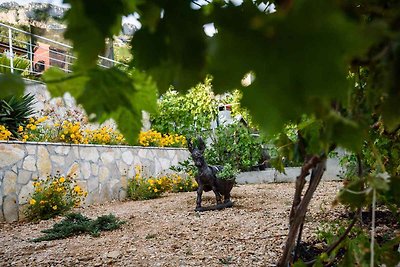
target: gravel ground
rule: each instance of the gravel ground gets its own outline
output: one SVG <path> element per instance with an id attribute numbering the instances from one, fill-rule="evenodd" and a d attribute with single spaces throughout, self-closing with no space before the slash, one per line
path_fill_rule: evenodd
<path id="1" fill-rule="evenodd" d="M 32 243 L 30 239 L 41 236 L 41 230 L 49 228 L 61 218 L 45 221 L 36 224 L 24 222 L 10 224 L 0 223 L 0 266 L 221 266 L 229 264 L 231 266 L 274 266 L 279 258 L 286 237 L 288 216 L 294 192 L 294 183 L 270 184 L 242 185 L 232 188 L 232 199 L 235 203 L 235 207 L 219 211 L 211 211 L 200 213 L 194 212 L 196 192 L 168 194 L 156 200 L 115 202 L 83 208 L 78 211 L 91 218 L 111 213 L 126 221 L 119 230 L 108 232 L 102 232 L 100 237 L 85 235 L 78 236 L 67 239 Z M 327 220 L 335 209 L 330 206 L 342 183 L 338 182 L 322 182 L 315 194 L 308 213 L 303 235 L 305 239 L 314 233 L 319 221 Z M 203 193 L 203 206 L 214 204 L 214 198 L 212 192 Z"/>

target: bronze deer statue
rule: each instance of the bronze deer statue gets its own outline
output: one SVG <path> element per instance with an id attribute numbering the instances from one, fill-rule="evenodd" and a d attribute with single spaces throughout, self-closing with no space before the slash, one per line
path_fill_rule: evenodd
<path id="1" fill-rule="evenodd" d="M 199 169 L 195 179 L 198 184 L 197 195 L 196 207 L 195 211 L 202 211 L 220 209 L 233 206 L 233 203 L 230 199 L 231 195 L 230 193 L 232 189 L 235 182 L 232 180 L 221 179 L 217 177 L 217 173 L 224 168 L 221 166 L 214 166 L 208 165 L 203 155 L 206 147 L 204 142 L 202 138 L 198 138 L 197 143 L 198 143 L 197 147 L 194 146 L 191 140 L 188 140 L 188 148 L 190 152 L 195 165 Z M 217 206 L 214 207 L 204 208 L 201 206 L 203 190 L 207 192 L 212 190 L 216 197 Z M 222 204 L 222 199 L 221 195 L 224 196 L 224 201 Z"/>

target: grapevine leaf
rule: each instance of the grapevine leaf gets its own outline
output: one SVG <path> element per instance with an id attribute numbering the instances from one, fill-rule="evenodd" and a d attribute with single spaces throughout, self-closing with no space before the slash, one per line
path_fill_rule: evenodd
<path id="1" fill-rule="evenodd" d="M 137 142 L 137 138 L 141 127 L 142 126 L 141 119 L 141 113 L 138 113 L 137 110 L 133 109 L 128 109 L 124 107 L 119 107 L 118 109 L 110 114 L 110 118 L 111 117 L 117 122 L 119 131 L 123 134 L 126 140 L 129 144 L 134 144 Z"/>
<path id="2" fill-rule="evenodd" d="M 157 87 L 155 83 L 151 77 L 142 72 L 136 71 L 132 71 L 132 77 L 135 90 L 132 96 L 131 100 L 131 104 L 135 109 L 139 111 L 144 110 L 150 113 L 155 113 L 157 110 Z"/>
<path id="3" fill-rule="evenodd" d="M 135 7 L 131 2 L 134 1 L 122 0 L 115 0 L 111 1 L 107 0 L 86 1 L 76 0 L 65 0 L 65 2 L 70 4 L 71 8 L 67 12 L 65 17 L 67 21 L 68 25 L 67 31 L 65 33 L 65 37 L 73 41 L 74 49 L 78 55 L 78 67 L 85 70 L 95 66 L 97 58 L 97 56 L 103 52 L 105 48 L 105 38 L 112 38 L 114 34 L 118 34 L 121 28 L 121 19 L 122 15 L 126 15 L 133 12 Z"/>
<path id="4" fill-rule="evenodd" d="M 393 202 L 396 203 L 397 206 L 400 206 L 400 176 L 393 176 L 395 177 L 391 177 L 389 183 L 389 195 L 393 198 Z"/>
<path id="5" fill-rule="evenodd" d="M 343 117 L 336 113 L 332 112 L 326 117 L 325 122 L 326 126 L 324 138 L 332 143 L 336 143 L 344 148 L 348 149 L 352 151 L 360 151 L 362 145 L 364 141 L 367 134 L 366 129 L 362 125 L 350 120 Z"/>
<path id="6" fill-rule="evenodd" d="M 12 74 L 1 74 L 0 77 L 0 99 L 8 98 L 9 97 L 15 95 L 23 95 L 25 86 L 24 82 L 20 76 Z"/>
<path id="7" fill-rule="evenodd" d="M 73 97 L 77 98 L 83 93 L 84 87 L 89 78 L 86 76 L 80 75 L 68 74 L 58 68 L 50 68 L 44 72 L 42 76 L 43 81 L 45 82 L 50 93 L 55 97 L 63 96 L 65 92 L 69 92 Z"/>
<path id="8" fill-rule="evenodd" d="M 400 55 L 399 38 L 397 37 L 395 48 L 393 52 L 393 65 L 389 67 L 391 69 L 389 77 L 391 78 L 389 85 L 389 96 L 386 100 L 382 109 L 382 113 L 383 119 L 389 131 L 393 131 L 400 126 L 400 111 L 398 107 L 400 102 L 400 92 L 399 88 L 400 80 L 399 76 L 400 66 Z"/>
<path id="9" fill-rule="evenodd" d="M 364 185 L 364 181 L 360 179 L 355 181 L 354 181 L 349 184 L 344 188 L 340 190 L 338 197 L 339 200 L 342 204 L 347 205 L 354 209 L 364 205 L 366 202 L 367 198 L 366 191 L 365 193 L 361 193 Z"/>
<path id="10" fill-rule="evenodd" d="M 186 89 L 193 85 L 205 76 L 204 73 L 206 46 L 203 29 L 203 12 L 191 9 L 190 5 L 190 1 L 184 1 L 176 2 L 166 1 L 158 7 L 163 10 L 163 15 L 155 26 L 157 20 L 145 18 L 143 27 L 135 33 L 135 38 L 132 38 L 132 47 L 135 57 L 134 62 L 135 66 L 150 73 L 156 80 L 160 92 L 164 92 L 172 85 L 180 89 Z"/>
<path id="11" fill-rule="evenodd" d="M 130 96 L 134 91 L 132 80 L 126 73 L 116 68 L 106 70 L 100 69 L 94 69 L 89 72 L 89 79 L 85 86 L 84 90 L 81 95 L 76 100 L 83 105 L 88 114 L 95 113 L 98 119 L 105 119 L 105 115 L 116 111 L 120 107 L 131 109 Z"/>
<path id="12" fill-rule="evenodd" d="M 363 51 L 364 44 L 361 35 L 356 27 L 344 17 L 330 1 L 315 2 L 302 0 L 294 2 L 291 10 L 287 13 L 264 14 L 250 3 L 245 3 L 239 7 L 231 5 L 223 9 L 215 9 L 214 16 L 218 34 L 211 40 L 210 61 L 210 67 L 216 86 L 219 90 L 228 89 L 233 86 L 240 87 L 243 76 L 250 72 L 254 73 L 255 79 L 251 85 L 243 89 L 243 102 L 255 118 L 266 131 L 277 132 L 282 128 L 282 124 L 290 120 L 295 121 L 299 114 L 305 113 L 309 114 L 316 113 L 322 109 L 329 109 L 331 100 L 345 100 L 347 87 L 346 81 L 348 57 Z M 236 57 L 231 57 L 234 52 Z"/>

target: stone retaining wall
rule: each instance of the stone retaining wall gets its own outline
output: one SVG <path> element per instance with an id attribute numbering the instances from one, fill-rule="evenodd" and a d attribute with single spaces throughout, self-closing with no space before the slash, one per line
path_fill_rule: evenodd
<path id="1" fill-rule="evenodd" d="M 124 199 L 126 194 L 127 179 L 135 176 L 135 165 L 143 166 L 143 177 L 156 176 L 168 171 L 170 166 L 176 165 L 189 157 L 189 153 L 186 149 L 170 148 L 157 148 L 122 146 L 80 145 L 63 144 L 59 143 L 13 142 L 0 141 L 0 220 L 10 222 L 19 220 L 23 217 L 22 208 L 28 202 L 29 196 L 33 191 L 32 179 L 54 175 L 58 172 L 63 175 L 74 175 L 77 182 L 88 194 L 85 205 L 104 202 L 114 199 Z"/>

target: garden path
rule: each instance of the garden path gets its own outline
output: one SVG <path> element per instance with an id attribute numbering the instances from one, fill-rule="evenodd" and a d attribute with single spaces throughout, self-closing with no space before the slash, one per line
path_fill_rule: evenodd
<path id="1" fill-rule="evenodd" d="M 0 266 L 221 266 L 225 264 L 232 266 L 274 266 L 281 252 L 287 231 L 287 222 L 294 189 L 294 183 L 272 184 L 241 185 L 233 188 L 232 195 L 235 206 L 229 209 L 199 213 L 194 212 L 195 202 L 195 192 L 167 194 L 158 199 L 143 201 L 135 201 L 115 202 L 83 208 L 78 211 L 91 218 L 112 213 L 127 222 L 119 229 L 111 232 L 102 232 L 99 238 L 85 235 L 65 239 L 35 243 L 29 242 L 30 239 L 41 236 L 41 230 L 51 227 L 59 218 L 40 222 L 36 224 L 24 222 L 10 224 L 0 223 Z M 315 232 L 318 222 L 331 217 L 333 212 L 341 208 L 330 206 L 338 190 L 343 185 L 339 182 L 322 182 L 317 191 L 310 207 L 304 230 L 304 238 L 309 237 Z M 212 192 L 203 194 L 203 205 L 210 205 L 215 201 Z"/>

